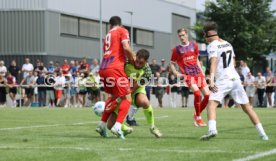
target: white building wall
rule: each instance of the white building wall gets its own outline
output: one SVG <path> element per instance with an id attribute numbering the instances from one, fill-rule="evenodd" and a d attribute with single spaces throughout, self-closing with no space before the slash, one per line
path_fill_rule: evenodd
<path id="1" fill-rule="evenodd" d="M 107 22 L 111 16 L 116 15 L 121 16 L 123 23 L 130 26 L 131 22 L 131 18 L 129 14 L 124 11 L 130 11 L 134 12 L 133 17 L 133 26 L 162 32 L 171 33 L 171 26 L 172 13 L 190 17 L 192 26 L 196 20 L 196 0 L 102 0 L 102 14 L 103 20 Z M 94 19 L 99 19 L 100 0 L 0 0 L 0 10 L 45 10 L 45 9 L 74 15 Z"/>

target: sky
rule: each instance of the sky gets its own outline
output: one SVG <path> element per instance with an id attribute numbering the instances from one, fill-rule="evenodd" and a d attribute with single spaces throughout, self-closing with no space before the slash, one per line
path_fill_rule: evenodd
<path id="1" fill-rule="evenodd" d="M 205 0 L 196 0 L 196 2 L 197 10 L 202 11 L 205 9 L 204 4 Z M 273 0 L 271 6 L 271 8 L 272 10 L 276 10 L 276 0 Z"/>

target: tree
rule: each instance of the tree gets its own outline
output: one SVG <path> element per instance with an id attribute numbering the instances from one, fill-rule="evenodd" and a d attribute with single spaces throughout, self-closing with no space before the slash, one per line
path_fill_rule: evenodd
<path id="1" fill-rule="evenodd" d="M 206 9 L 204 13 L 206 20 L 199 20 L 194 27 L 197 37 L 201 37 L 202 26 L 204 21 L 214 21 L 218 24 L 219 28 L 219 34 L 221 38 L 226 40 L 232 44 L 234 48 L 236 55 L 237 59 L 244 59 L 250 57 L 259 57 L 264 54 L 268 54 L 271 50 L 275 50 L 276 38 L 276 19 L 273 15 L 274 11 L 270 11 L 270 7 L 272 0 L 217 0 L 216 2 L 210 1 L 206 1 Z M 202 41 L 202 39 L 198 39 L 198 41 Z"/>

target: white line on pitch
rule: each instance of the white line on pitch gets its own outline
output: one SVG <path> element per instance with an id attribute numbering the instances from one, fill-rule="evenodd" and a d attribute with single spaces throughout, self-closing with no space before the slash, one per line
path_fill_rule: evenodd
<path id="1" fill-rule="evenodd" d="M 174 149 L 148 149 L 126 148 L 122 148 L 116 149 L 112 148 L 108 150 L 115 151 L 128 151 L 139 152 L 137 151 L 143 152 L 147 151 L 148 152 L 160 152 L 179 153 L 229 153 L 233 154 L 240 153 L 247 153 L 245 154 L 252 153 L 252 152 L 241 151 L 237 151 L 237 152 L 226 150 L 228 151 L 218 150 L 202 150 L 204 149 L 198 150 L 192 150 Z M 0 146 L 0 149 L 8 149 L 6 150 L 13 149 L 51 149 L 56 149 L 71 150 L 88 151 L 103 150 L 100 148 L 80 147 L 24 147 L 6 146 Z M 104 150 L 107 150 L 107 148 L 104 148 Z"/>
<path id="2" fill-rule="evenodd" d="M 274 154 L 276 154 L 276 149 L 272 149 L 272 150 L 267 151 L 254 154 L 255 155 L 250 155 L 244 158 L 236 159 L 232 161 L 248 161 L 260 158 Z"/>
<path id="3" fill-rule="evenodd" d="M 98 121 L 94 121 L 92 122 L 83 122 L 68 124 L 60 124 L 46 125 L 42 125 L 26 126 L 15 127 L 9 128 L 0 128 L 0 131 L 17 130 L 26 129 L 39 128 L 54 127 L 63 126 L 82 125 L 89 124 L 93 124 L 98 123 Z M 157 119 L 166 118 L 169 116 L 158 116 L 160 117 L 154 117 Z M 137 120 L 143 120 L 146 118 L 137 118 Z"/>

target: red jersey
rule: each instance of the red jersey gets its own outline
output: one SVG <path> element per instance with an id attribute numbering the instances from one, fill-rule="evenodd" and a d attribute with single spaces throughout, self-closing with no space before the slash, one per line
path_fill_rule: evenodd
<path id="1" fill-rule="evenodd" d="M 127 30 L 125 28 L 121 27 L 115 27 L 111 29 L 106 36 L 104 42 L 104 54 L 100 68 L 100 70 L 111 69 L 111 68 L 115 69 L 124 70 L 125 58 L 122 42 L 127 41 L 129 42 L 129 34 Z"/>
<path id="2" fill-rule="evenodd" d="M 68 64 L 65 64 L 61 67 L 62 71 L 63 74 L 68 74 L 70 69 L 70 66 Z"/>
<path id="3" fill-rule="evenodd" d="M 197 63 L 199 53 L 197 44 L 193 41 L 191 41 L 187 46 L 179 45 L 172 49 L 172 54 L 171 61 L 176 62 L 178 65 L 182 74 L 184 74 L 188 76 L 203 76 L 202 72 L 201 72 L 200 68 Z"/>

